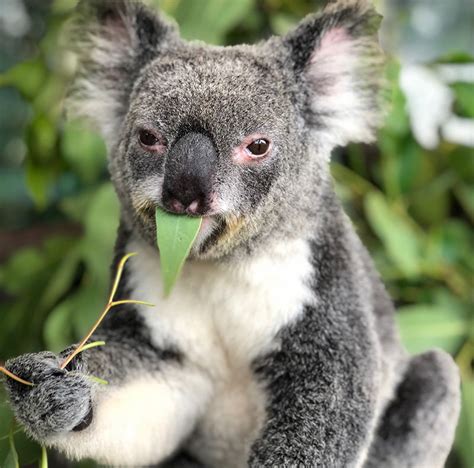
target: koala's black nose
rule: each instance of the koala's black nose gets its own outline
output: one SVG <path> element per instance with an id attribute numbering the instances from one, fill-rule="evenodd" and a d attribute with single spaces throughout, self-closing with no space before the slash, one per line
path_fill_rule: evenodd
<path id="1" fill-rule="evenodd" d="M 198 214 L 203 212 L 203 209 L 206 202 L 206 195 L 200 191 L 198 186 L 192 181 L 188 181 L 183 183 L 188 186 L 184 190 L 175 192 L 169 189 L 163 192 L 163 203 L 168 210 L 178 213 Z"/>
<path id="2" fill-rule="evenodd" d="M 162 196 L 162 201 L 166 209 L 178 213 L 187 213 L 195 215 L 204 214 L 208 208 L 208 201 L 212 187 L 212 181 L 214 176 L 217 159 L 217 153 L 211 138 L 201 133 L 192 132 L 184 135 L 173 145 L 168 154 L 166 163 Z"/>

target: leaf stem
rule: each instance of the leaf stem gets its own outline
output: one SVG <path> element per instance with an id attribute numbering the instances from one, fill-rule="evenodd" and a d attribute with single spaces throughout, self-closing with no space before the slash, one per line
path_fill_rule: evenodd
<path id="1" fill-rule="evenodd" d="M 96 341 L 87 344 L 83 346 L 80 352 L 82 352 L 95 347 L 103 346 L 107 343 L 104 341 Z"/>
<path id="2" fill-rule="evenodd" d="M 138 253 L 134 252 L 130 253 L 123 256 L 118 265 L 117 270 L 114 281 L 109 298 L 108 303 L 108 304 L 112 303 L 115 295 L 117 291 L 119 284 L 123 271 L 125 264 L 129 258 L 136 255 Z"/>
<path id="3" fill-rule="evenodd" d="M 9 439 L 10 435 L 11 434 L 7 434 L 7 435 L 0 437 L 0 441 L 3 441 Z M 13 431 L 13 435 L 17 435 L 16 434 L 21 432 L 22 431 L 19 427 L 19 429 L 17 429 Z"/>
<path id="4" fill-rule="evenodd" d="M 72 360 L 76 355 L 83 351 L 87 346 L 92 347 L 86 344 L 87 342 L 102 322 L 110 310 L 115 306 L 125 304 L 138 304 L 150 306 L 154 306 L 154 305 L 143 301 L 125 300 L 114 301 L 114 297 L 117 291 L 124 268 L 125 264 L 128 259 L 137 253 L 129 253 L 122 257 L 118 265 L 117 270 L 111 291 L 108 301 L 102 313 L 99 318 L 94 324 L 90 330 L 82 340 L 74 351 L 64 360 L 60 366 L 63 370 Z"/>
<path id="5" fill-rule="evenodd" d="M 101 385 L 108 385 L 108 381 L 95 376 L 89 375 L 87 375 L 88 378 L 93 381 Z"/>
<path id="6" fill-rule="evenodd" d="M 20 468 L 17 450 L 16 450 L 14 438 L 13 433 L 13 429 L 11 429 L 10 432 L 9 436 L 9 440 L 10 452 L 8 457 L 7 455 L 7 461 L 6 465 L 9 465 L 8 460 L 10 457 L 10 462 L 12 462 L 14 467 L 16 468 Z"/>
<path id="7" fill-rule="evenodd" d="M 48 460 L 47 451 L 45 447 L 43 445 L 41 448 L 41 455 L 40 468 L 48 468 Z"/>
<path id="8" fill-rule="evenodd" d="M 118 300 L 120 301 L 115 301 L 110 304 L 111 306 L 112 307 L 124 304 L 135 304 L 144 305 L 152 307 L 156 307 L 154 306 L 156 305 L 148 302 L 136 300 Z"/>
<path id="9" fill-rule="evenodd" d="M 34 384 L 19 377 L 7 370 L 4 366 L 0 366 L 0 372 L 1 372 L 10 378 L 16 381 L 25 385 L 32 386 L 34 386 Z"/>

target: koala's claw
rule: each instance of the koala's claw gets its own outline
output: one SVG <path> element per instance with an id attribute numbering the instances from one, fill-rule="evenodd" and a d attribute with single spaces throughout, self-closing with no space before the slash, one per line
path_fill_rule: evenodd
<path id="1" fill-rule="evenodd" d="M 60 367 L 63 357 L 50 352 L 43 352 L 35 354 L 27 354 L 8 361 L 5 366 L 9 371 L 20 377 L 33 383 L 33 387 L 22 384 L 10 378 L 5 378 L 5 385 L 12 407 L 17 418 L 23 425 L 26 431 L 35 439 L 42 441 L 52 436 L 71 431 L 85 429 L 92 420 L 91 390 L 92 386 L 91 381 L 84 375 L 78 372 L 79 368 L 83 371 L 85 364 L 77 362 L 74 368 L 74 373 Z"/>

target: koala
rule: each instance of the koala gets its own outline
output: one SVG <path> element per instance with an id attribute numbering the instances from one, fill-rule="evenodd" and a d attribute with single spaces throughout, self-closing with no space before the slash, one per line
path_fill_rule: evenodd
<path id="1" fill-rule="evenodd" d="M 112 311 L 92 339 L 107 343 L 79 354 L 64 371 L 59 364 L 69 350 L 58 355 L 48 352 L 24 355 L 6 362 L 7 369 L 36 385 L 29 388 L 7 378 L 5 383 L 14 412 L 29 435 L 46 446 L 55 448 L 72 460 L 91 458 L 102 464 L 116 466 L 211 467 L 297 467 L 442 468 L 452 444 L 460 404 L 458 370 L 449 355 L 437 349 L 412 357 L 401 346 L 394 319 L 394 308 L 370 258 L 335 195 L 329 169 L 331 151 L 350 142 L 371 142 L 382 117 L 380 94 L 382 58 L 377 39 L 379 16 L 367 0 L 338 0 L 306 18 L 284 37 L 272 37 L 255 45 L 220 47 L 181 39 L 175 24 L 140 3 L 123 0 L 80 2 L 76 21 L 80 68 L 69 109 L 90 119 L 107 142 L 110 174 L 122 207 L 113 270 L 124 253 L 138 253 L 127 263 L 117 298 L 136 298 L 156 305 L 153 309 L 127 303 Z M 154 213 L 156 206 L 177 214 L 203 217 L 203 222 L 182 274 L 169 298 L 163 297 Z M 110 385 L 97 385 L 88 375 L 106 379 Z"/>

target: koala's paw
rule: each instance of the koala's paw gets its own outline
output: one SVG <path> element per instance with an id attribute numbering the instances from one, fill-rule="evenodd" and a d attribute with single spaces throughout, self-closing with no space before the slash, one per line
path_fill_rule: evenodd
<path id="1" fill-rule="evenodd" d="M 81 373 L 86 367 L 80 359 L 74 359 L 72 366 L 68 366 L 68 371 L 59 368 L 62 358 L 50 352 L 43 352 L 35 354 L 27 354 L 8 361 L 5 366 L 8 370 L 23 379 L 34 383 L 33 387 L 22 384 L 10 378 L 5 378 L 5 384 L 13 410 L 17 418 L 23 425 L 26 431 L 34 438 L 41 441 L 62 433 L 85 429 L 90 423 L 92 419 L 91 389 L 92 385 L 89 379 Z"/>

